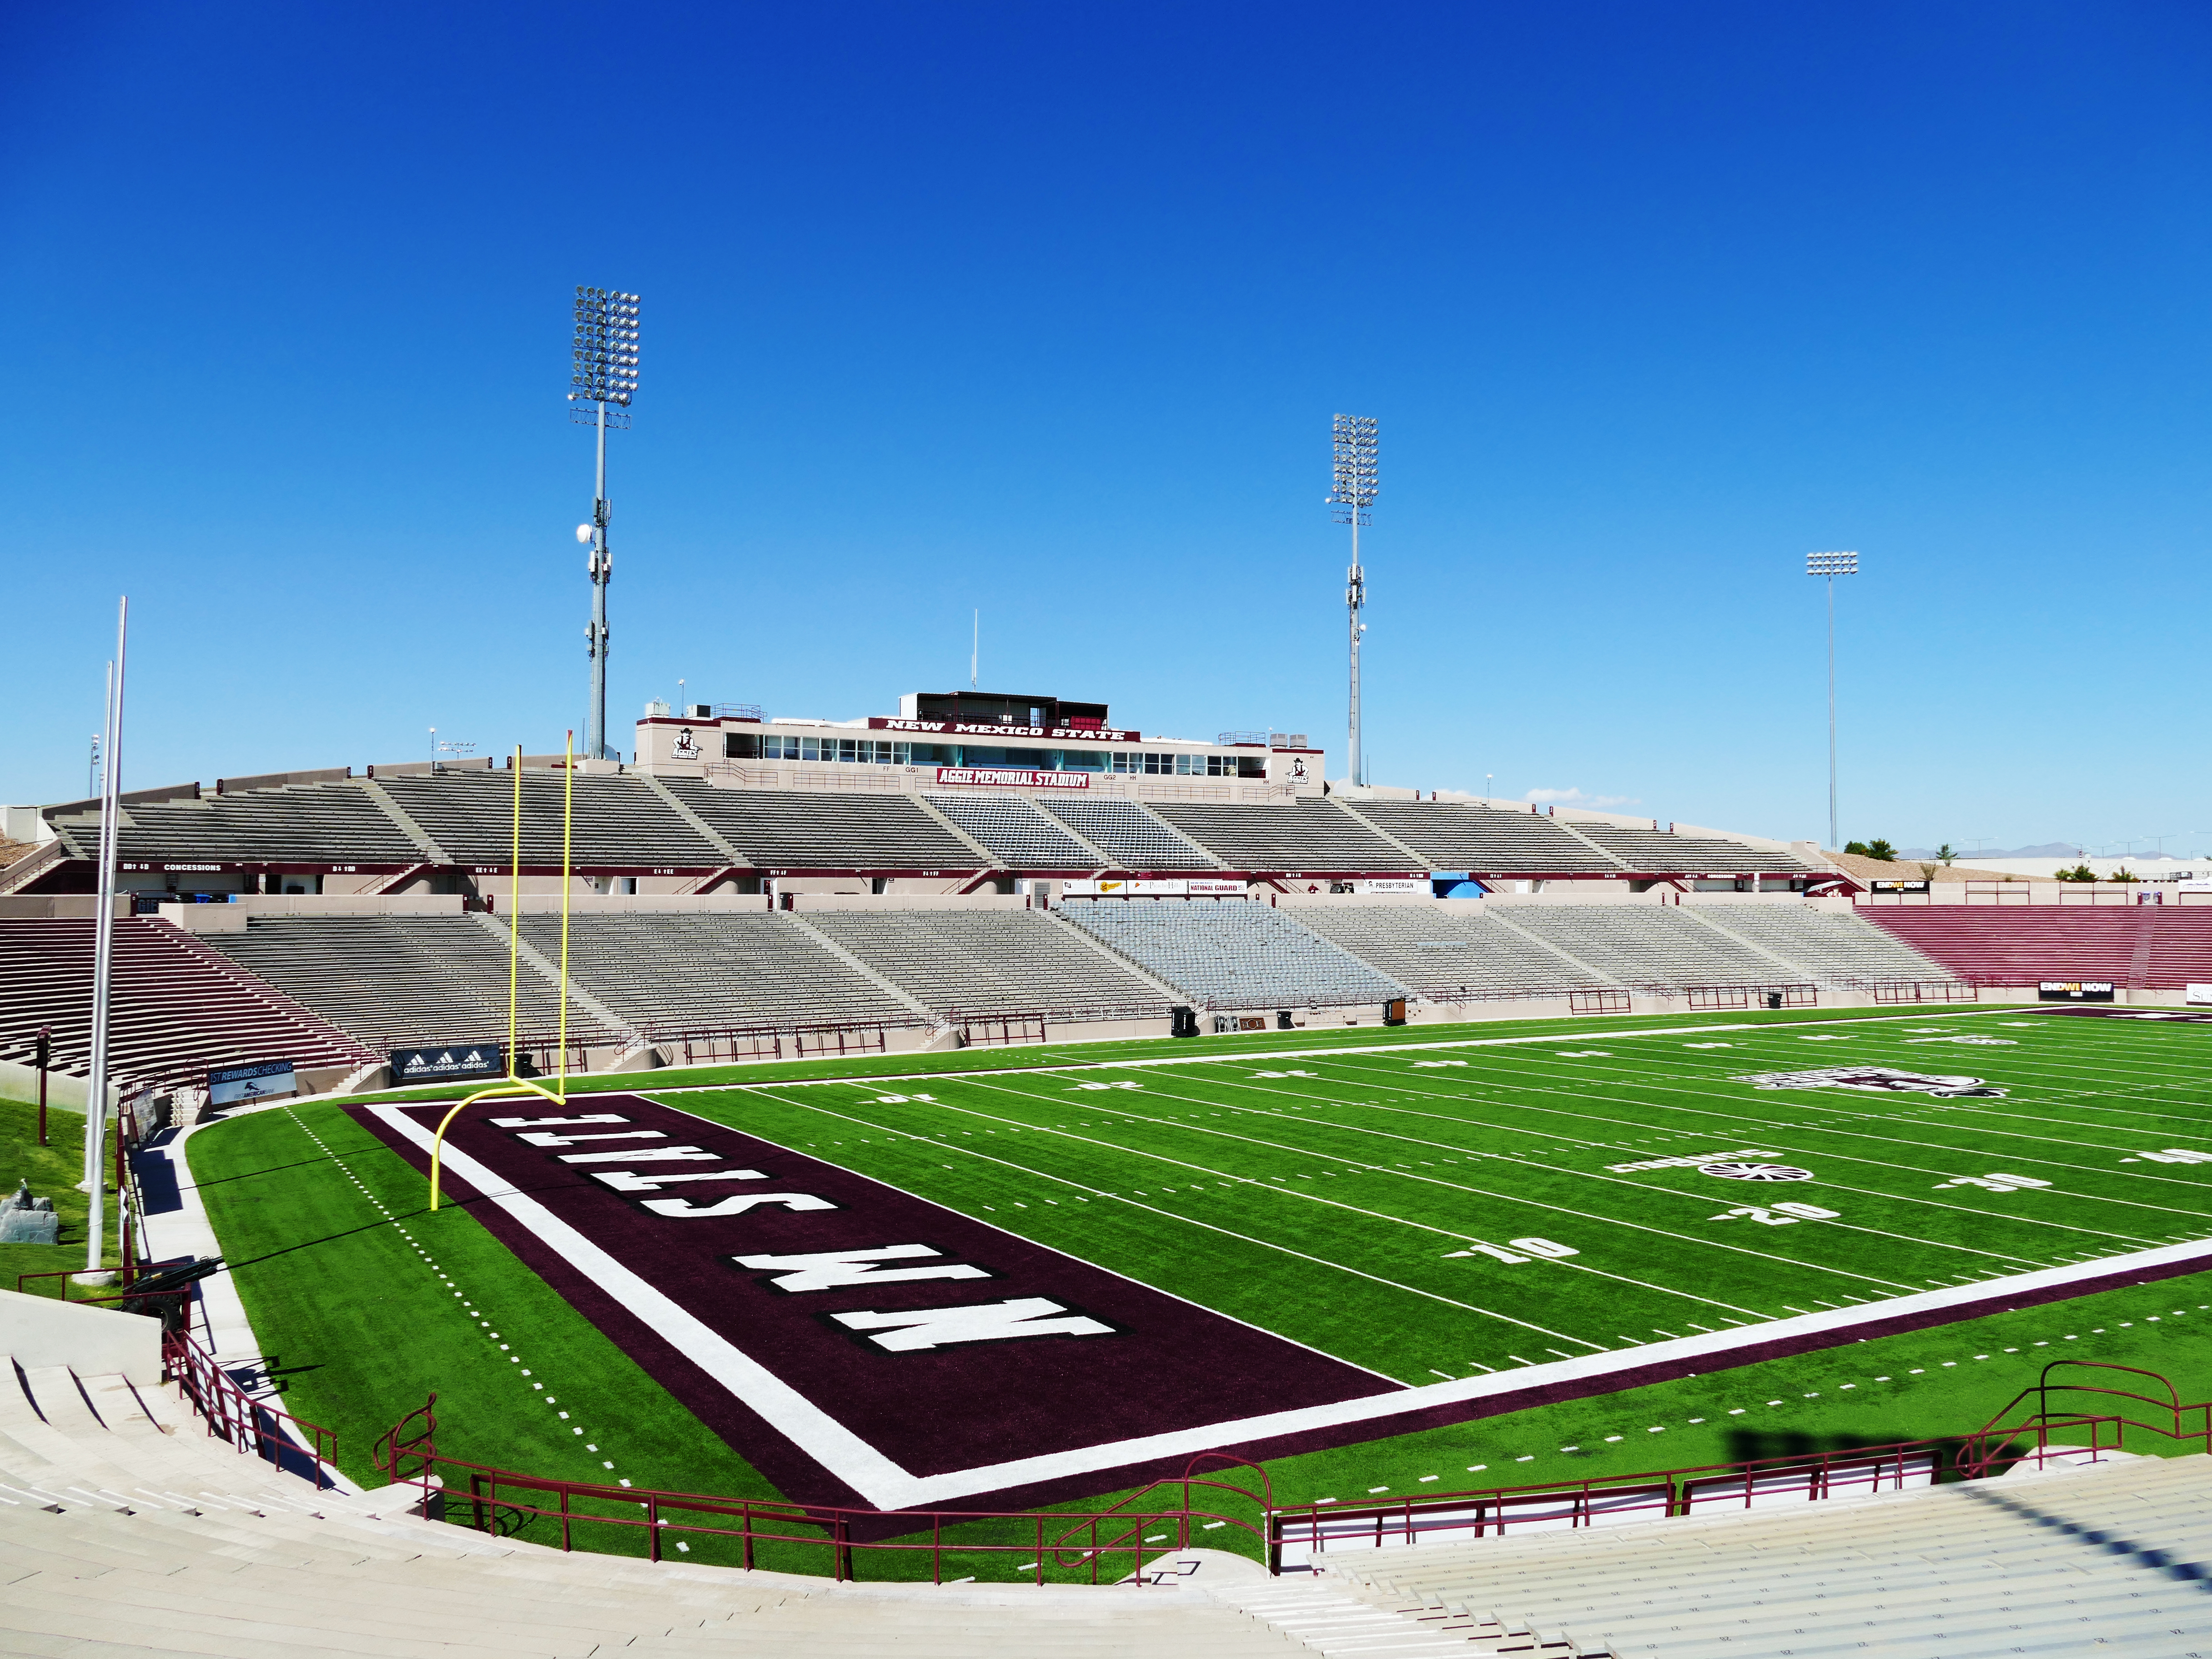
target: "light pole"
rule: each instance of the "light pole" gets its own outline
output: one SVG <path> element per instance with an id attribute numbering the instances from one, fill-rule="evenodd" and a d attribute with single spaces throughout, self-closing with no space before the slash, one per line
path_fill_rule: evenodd
<path id="1" fill-rule="evenodd" d="M 1362 760 L 1362 727 L 1360 647 L 1364 629 L 1364 578 L 1358 550 L 1358 530 L 1370 522 L 1368 511 L 1378 493 L 1377 420 L 1340 414 L 1333 418 L 1334 487 L 1327 501 L 1334 507 L 1334 522 L 1351 526 L 1352 550 L 1346 593 L 1348 617 L 1350 672 L 1349 684 L 1347 781 L 1356 785 L 1365 782 Z"/>
<path id="2" fill-rule="evenodd" d="M 84 1189 L 88 1196 L 86 1267 L 77 1283 L 103 1283 L 105 1131 L 107 1097 L 116 853 L 118 828 L 120 734 L 122 728 L 127 627 L 127 596 L 119 601 L 115 658 L 111 668 L 103 748 L 106 760 L 101 793 L 101 827 L 95 915 L 94 978 L 84 1142 Z"/>
<path id="3" fill-rule="evenodd" d="M 575 291 L 572 380 L 568 396 L 573 420 L 596 427 L 597 441 L 594 506 L 592 524 L 579 526 L 579 539 L 590 544 L 588 568 L 593 589 L 592 614 L 586 632 L 591 684 L 584 746 L 586 756 L 606 759 L 606 665 L 611 641 L 607 619 L 607 590 L 612 570 L 607 536 L 611 511 L 606 489 L 606 433 L 611 426 L 625 429 L 638 379 L 639 295 L 580 285 Z M 587 421 L 585 408 L 592 404 L 596 413 Z"/>
<path id="4" fill-rule="evenodd" d="M 1830 849 L 1839 850 L 1841 846 L 1838 831 L 1835 696 L 1834 580 L 1836 577 L 1858 574 L 1858 554 L 1855 551 L 1809 552 L 1807 556 L 1807 574 L 1826 578 L 1827 619 L 1829 790 Z"/>

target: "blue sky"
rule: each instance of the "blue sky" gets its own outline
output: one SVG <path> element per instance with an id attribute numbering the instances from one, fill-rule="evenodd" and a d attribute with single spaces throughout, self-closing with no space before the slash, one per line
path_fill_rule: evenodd
<path id="1" fill-rule="evenodd" d="M 2169 851 L 2212 842 L 2212 784 L 2197 757 L 2207 485 L 2209 12 L 2191 4 L 1214 6 L 341 7 L 215 3 L 17 9 L 0 71 L 0 271 L 18 307 L 5 477 L 13 708 L 0 799 L 78 794 L 120 590 L 134 611 L 126 785 L 419 757 L 428 732 L 541 751 L 582 719 L 590 440 L 564 418 L 568 295 L 583 281 L 646 296 L 637 426 L 613 441 L 615 729 L 654 696 L 762 702 L 774 713 L 849 718 L 965 681 L 971 607 L 981 606 L 986 685 L 1110 701 L 1118 721 L 1179 737 L 1272 724 L 1344 749 L 1343 537 L 1324 507 L 1333 412 L 1380 418 L 1383 488 L 1369 537 L 1368 744 L 1376 781 L 1621 801 L 1623 811 L 1796 837 L 1826 827 L 1823 631 L 1807 550 L 1857 548 L 1866 570 L 1841 592 L 1844 834 L 1911 845 L 2169 836 Z"/>

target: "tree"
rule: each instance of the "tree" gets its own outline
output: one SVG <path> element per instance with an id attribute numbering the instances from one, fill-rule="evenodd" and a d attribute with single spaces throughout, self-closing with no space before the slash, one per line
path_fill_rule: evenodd
<path id="1" fill-rule="evenodd" d="M 1846 855 L 1864 856 L 1868 855 L 1868 847 L 1866 843 L 1857 841 L 1852 841 L 1846 843 L 1843 850 Z"/>
<path id="2" fill-rule="evenodd" d="M 2056 872 L 2056 880 L 2071 882 L 2094 882 L 2098 878 L 2086 861 L 2071 869 L 2062 868 Z"/>
<path id="3" fill-rule="evenodd" d="M 1892 843 L 1887 840 L 1878 838 L 1865 844 L 1864 850 L 1865 856 L 1881 861 L 1895 861 L 1896 850 Z"/>
<path id="4" fill-rule="evenodd" d="M 1944 842 L 1936 849 L 1936 857 L 1942 865 L 1948 866 L 1954 864 L 1957 854 L 1956 850 L 1949 842 Z"/>
<path id="5" fill-rule="evenodd" d="M 2122 866 L 2111 876 L 2106 878 L 2108 882 L 2118 883 L 2134 883 L 2140 882 L 2142 878 Z"/>

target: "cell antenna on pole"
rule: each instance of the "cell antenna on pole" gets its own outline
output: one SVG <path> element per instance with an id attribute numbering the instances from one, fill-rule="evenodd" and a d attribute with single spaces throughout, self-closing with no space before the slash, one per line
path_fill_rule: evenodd
<path id="1" fill-rule="evenodd" d="M 579 539 L 589 543 L 588 568 L 592 586 L 592 615 L 586 630 L 592 681 L 586 721 L 585 753 L 593 758 L 610 758 L 606 726 L 606 666 L 611 647 L 607 595 L 612 569 L 607 534 L 611 514 L 606 486 L 606 432 L 629 427 L 629 410 L 638 382 L 640 299 L 636 294 L 580 286 L 575 290 L 572 379 L 568 397 L 573 421 L 595 427 L 597 434 L 596 482 L 592 523 L 579 527 Z"/>
<path id="2" fill-rule="evenodd" d="M 1334 507 L 1334 521 L 1352 528 L 1352 554 L 1346 592 L 1348 614 L 1350 672 L 1349 687 L 1347 781 L 1356 785 L 1366 782 L 1363 768 L 1360 649 L 1364 631 L 1364 576 L 1359 552 L 1359 529 L 1370 522 L 1368 511 L 1378 493 L 1377 422 L 1375 418 L 1337 414 L 1334 421 L 1334 488 L 1326 501 Z"/>

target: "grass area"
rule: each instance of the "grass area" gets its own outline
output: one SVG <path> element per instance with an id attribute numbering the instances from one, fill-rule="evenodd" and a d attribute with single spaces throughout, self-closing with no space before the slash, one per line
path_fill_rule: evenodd
<path id="1" fill-rule="evenodd" d="M 2148 1022 L 1876 1010 L 1858 1013 L 1484 1024 L 902 1056 L 857 1080 L 853 1061 L 736 1069 L 750 1085 L 667 1092 L 667 1103 L 866 1176 L 1414 1384 L 1544 1362 L 2100 1258 L 2212 1234 L 2212 1166 L 2143 1158 L 2212 1148 L 2212 1027 Z M 313 1103 L 222 1123 L 191 1140 L 191 1164 L 291 1410 L 341 1431 L 341 1462 L 365 1480 L 369 1440 L 437 1389 L 445 1452 L 550 1476 L 770 1497 L 763 1479 L 459 1207 L 425 1215 L 422 1178 L 334 1104 Z M 2137 1364 L 2172 1377 L 2185 1399 L 2212 1396 L 2212 1273 L 2201 1273 L 1306 1455 L 1268 1466 L 1279 1503 L 1373 1501 L 1970 1432 L 2059 1356 Z M 1752 1088 L 1744 1075 L 1841 1065 L 1974 1075 L 2004 1089 L 2002 1097 Z M 1682 1167 L 1620 1172 L 1610 1165 L 1753 1148 L 1808 1180 L 1735 1182 Z M 952 1558 L 945 1573 L 1002 1582 L 1031 1577 L 1035 1551 Z M 863 1577 L 927 1577 L 928 1558 L 868 1556 Z M 1566 1031 L 1573 1042 L 1398 1048 Z M 759 1561 L 823 1571 L 827 1553 L 791 1547 Z M 734 1562 L 735 1545 L 694 1535 L 688 1559 Z M 664 1074 L 604 1081 L 662 1095 Z M 1054 1556 L 1048 1577 L 1082 1577 L 1080 1563 Z M 1236 1548 L 1233 1527 L 1200 1540 Z"/>
<path id="2" fill-rule="evenodd" d="M 82 1174 L 85 1121 L 82 1114 L 49 1107 L 47 1145 L 38 1144 L 38 1109 L 33 1103 L 0 1098 L 0 1177 L 9 1195 L 27 1178 L 34 1197 L 51 1197 L 61 1218 L 58 1244 L 0 1244 L 0 1287 L 15 1290 L 21 1274 L 84 1270 L 89 1208 L 88 1196 L 76 1188 Z M 104 1261 L 112 1266 L 120 1261 L 113 1194 L 108 1196 L 104 1238 Z M 46 1280 L 26 1287 L 33 1294 L 58 1295 L 61 1281 Z"/>
<path id="3" fill-rule="evenodd" d="M 1356 1024 L 1179 1039 L 1158 1037 L 899 1054 L 665 1068 L 651 1073 L 578 1074 L 568 1080 L 571 1094 L 766 1081 L 793 1082 L 835 1078 L 883 1079 L 1030 1067 L 1146 1062 L 1350 1047 L 1382 1047 L 1582 1036 L 1607 1036 L 1694 1024 L 1756 1025 L 1918 1018 L 1921 1011 L 1886 1006 L 1859 1009 L 1753 1010 L 1717 1014 L 1580 1016 L 1569 1018 L 1474 1021 L 1385 1027 L 1370 1010 L 1358 1012 Z M 349 1097 L 357 1103 L 452 1097 L 464 1091 L 445 1083 Z"/>
<path id="4" fill-rule="evenodd" d="M 338 1431 L 340 1467 L 363 1485 L 383 1484 L 372 1466 L 373 1441 L 436 1391 L 443 1453 L 559 1479 L 744 1495 L 769 1495 L 761 1478 L 552 1289 L 520 1263 L 459 1204 L 428 1213 L 423 1179 L 337 1109 L 313 1106 L 259 1112 L 211 1126 L 186 1142 L 191 1167 L 287 1411 Z"/>

